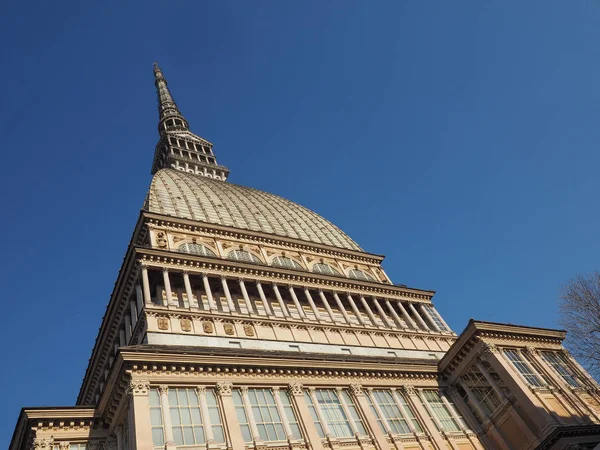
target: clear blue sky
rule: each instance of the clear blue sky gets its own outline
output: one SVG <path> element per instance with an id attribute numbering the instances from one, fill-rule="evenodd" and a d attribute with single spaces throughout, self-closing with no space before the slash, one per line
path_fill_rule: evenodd
<path id="1" fill-rule="evenodd" d="M 460 332 L 470 318 L 551 327 L 556 327 L 558 287 L 573 275 L 599 269 L 600 109 L 600 6 L 594 1 L 321 1 L 147 2 L 8 2 L 0 18 L 2 96 L 0 118 L 3 153 L 2 198 L 2 339 L 4 343 L 0 442 L 7 444 L 22 405 L 68 405 L 74 403 L 98 328 L 148 186 L 158 123 L 151 62 L 159 60 L 177 101 L 194 131 L 214 143 L 218 160 L 232 169 L 231 181 L 277 193 L 317 211 L 342 228 L 368 251 L 388 255 L 383 265 L 394 282 L 436 290 L 435 303 L 454 330 Z"/>

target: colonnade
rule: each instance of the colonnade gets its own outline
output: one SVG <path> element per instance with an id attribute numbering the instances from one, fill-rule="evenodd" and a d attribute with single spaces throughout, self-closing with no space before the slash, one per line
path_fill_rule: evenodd
<path id="1" fill-rule="evenodd" d="M 425 332 L 450 332 L 448 326 L 432 305 L 416 302 L 403 301 L 338 291 L 317 289 L 287 284 L 268 283 L 240 278 L 218 277 L 204 273 L 173 271 L 142 266 L 141 273 L 141 285 L 136 288 L 136 304 L 157 305 L 176 308 L 186 308 L 210 311 L 221 314 L 260 316 L 288 320 L 315 321 L 320 323 L 379 328 L 392 328 Z"/>

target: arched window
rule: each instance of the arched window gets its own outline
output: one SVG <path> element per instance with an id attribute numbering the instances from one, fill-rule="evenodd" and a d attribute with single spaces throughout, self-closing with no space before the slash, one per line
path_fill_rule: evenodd
<path id="1" fill-rule="evenodd" d="M 321 263 L 317 263 L 312 266 L 312 271 L 316 273 L 321 273 L 321 274 L 338 276 L 342 275 L 338 271 L 329 265 L 327 264 Z"/>
<path id="2" fill-rule="evenodd" d="M 349 271 L 349 277 L 352 278 L 360 280 L 369 281 L 375 281 L 373 277 L 367 273 L 361 270 L 357 269 L 353 269 Z"/>
<path id="3" fill-rule="evenodd" d="M 193 254 L 211 257 L 216 257 L 217 255 L 211 250 L 205 246 L 200 244 L 194 243 L 183 243 L 178 246 L 178 250 L 188 253 Z"/>
<path id="4" fill-rule="evenodd" d="M 280 267 L 289 269 L 298 270 L 304 270 L 302 266 L 298 263 L 292 259 L 287 257 L 281 256 L 277 256 L 273 258 L 271 265 L 276 267 Z"/>
<path id="5" fill-rule="evenodd" d="M 251 253 L 247 251 L 243 250 L 233 250 L 228 253 L 227 257 L 230 259 L 244 262 L 255 263 L 261 263 L 262 261 L 257 257 Z"/>

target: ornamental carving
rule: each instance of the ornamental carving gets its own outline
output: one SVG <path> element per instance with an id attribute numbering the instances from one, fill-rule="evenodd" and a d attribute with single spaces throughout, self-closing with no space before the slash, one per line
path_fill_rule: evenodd
<path id="1" fill-rule="evenodd" d="M 213 333 L 214 331 L 214 326 L 212 322 L 208 321 L 204 321 L 203 324 L 203 331 L 206 333 Z"/>
<path id="2" fill-rule="evenodd" d="M 198 386 L 197 388 L 196 386 L 196 392 L 198 396 L 201 396 L 206 394 L 206 387 L 202 386 Z"/>
<path id="3" fill-rule="evenodd" d="M 70 443 L 68 442 L 60 442 L 59 445 L 59 450 L 69 450 L 70 446 Z"/>
<path id="4" fill-rule="evenodd" d="M 407 395 L 412 396 L 416 395 L 416 390 L 414 386 L 412 385 L 402 385 L 401 388 L 402 392 Z"/>
<path id="5" fill-rule="evenodd" d="M 226 335 L 230 335 L 230 336 L 235 334 L 235 332 L 233 324 L 229 323 L 225 323 L 223 326 L 224 330 Z"/>
<path id="6" fill-rule="evenodd" d="M 490 355 L 494 354 L 498 354 L 500 351 L 498 347 L 494 344 L 490 343 L 483 343 L 483 345 L 480 351 L 479 356 L 483 359 L 487 359 Z"/>
<path id="7" fill-rule="evenodd" d="M 157 246 L 160 248 L 166 248 L 167 246 L 167 241 L 166 234 L 162 231 L 157 233 Z"/>
<path id="8" fill-rule="evenodd" d="M 253 326 L 249 324 L 245 324 L 243 327 L 244 331 L 246 336 L 253 337 L 255 334 Z"/>
<path id="9" fill-rule="evenodd" d="M 35 438 L 33 442 L 33 449 L 36 450 L 51 450 L 51 448 L 53 443 L 53 439 L 41 438 Z"/>
<path id="10" fill-rule="evenodd" d="M 180 320 L 180 324 L 182 331 L 189 332 L 193 331 L 192 330 L 192 321 L 188 318 L 183 318 L 181 319 Z"/>
<path id="11" fill-rule="evenodd" d="M 525 346 L 524 352 L 528 355 L 534 357 L 539 355 L 539 350 L 531 346 L 527 346 L 526 348 Z"/>
<path id="12" fill-rule="evenodd" d="M 111 436 L 110 436 L 106 438 L 104 444 L 104 450 L 117 450 L 117 441 L 115 437 Z"/>
<path id="13" fill-rule="evenodd" d="M 158 317 L 157 320 L 157 325 L 159 330 L 168 330 L 169 328 L 169 319 L 166 317 Z"/>
<path id="14" fill-rule="evenodd" d="M 167 386 L 169 385 L 160 385 L 158 388 L 160 394 L 168 394 L 169 387 Z"/>
<path id="15" fill-rule="evenodd" d="M 292 382 L 288 384 L 288 391 L 291 395 L 295 396 L 299 396 L 303 395 L 303 387 L 302 383 L 298 382 Z"/>
<path id="16" fill-rule="evenodd" d="M 220 381 L 216 383 L 216 385 L 217 395 L 221 396 L 226 395 L 231 395 L 232 391 L 232 382 L 224 381 Z"/>
<path id="17" fill-rule="evenodd" d="M 350 389 L 353 395 L 358 396 L 363 395 L 363 387 L 361 384 L 355 383 L 353 383 L 349 385 Z"/>
<path id="18" fill-rule="evenodd" d="M 129 388 L 129 392 L 133 394 L 134 395 L 147 395 L 149 391 L 150 387 L 150 385 L 149 381 L 145 380 L 131 380 L 130 383 Z"/>

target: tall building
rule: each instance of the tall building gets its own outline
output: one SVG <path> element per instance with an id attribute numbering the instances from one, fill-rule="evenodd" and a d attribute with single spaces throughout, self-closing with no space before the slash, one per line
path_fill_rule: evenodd
<path id="1" fill-rule="evenodd" d="M 366 252 L 339 228 L 308 209 L 278 196 L 228 182 L 229 169 L 217 162 L 211 143 L 191 132 L 171 94 L 161 70 L 155 64 L 154 71 L 159 107 L 159 138 L 152 165 L 153 178 L 118 276 L 74 407 L 23 408 L 9 450 L 246 450 L 343 450 L 592 449 L 600 442 L 600 387 L 562 346 L 564 331 L 472 321 L 459 336 L 451 330 L 432 304 L 433 292 L 392 283 L 381 266 L 384 257 Z"/>

